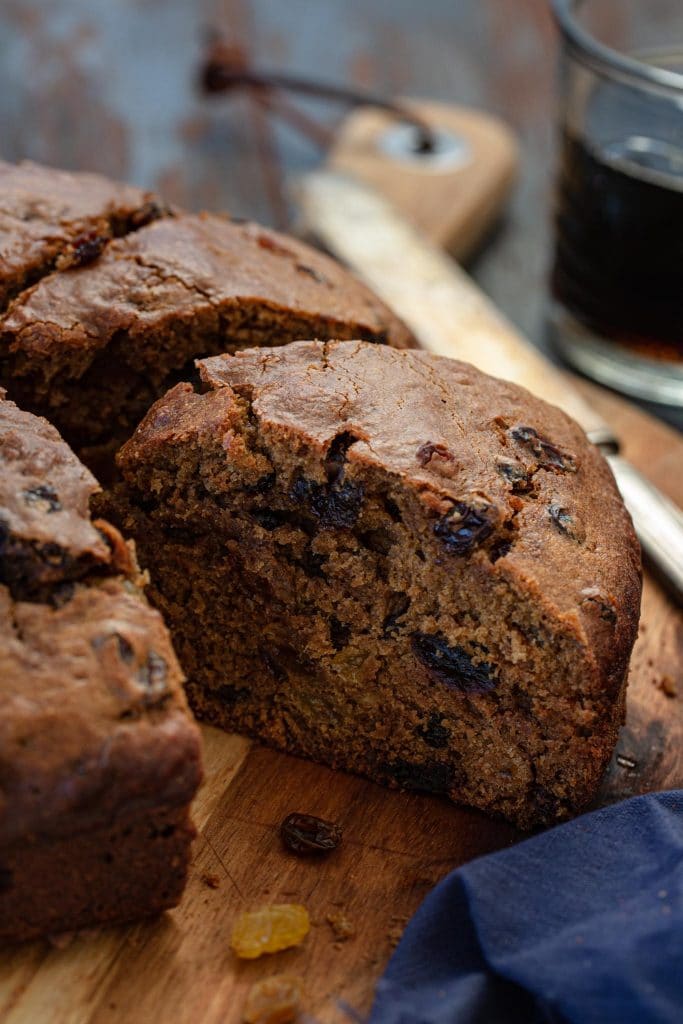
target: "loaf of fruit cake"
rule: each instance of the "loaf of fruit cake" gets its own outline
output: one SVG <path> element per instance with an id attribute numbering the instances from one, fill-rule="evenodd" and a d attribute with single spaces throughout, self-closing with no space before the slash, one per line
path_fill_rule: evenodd
<path id="1" fill-rule="evenodd" d="M 143 563 L 152 570 L 151 599 L 163 612 L 186 674 L 190 704 L 205 721 L 247 733 L 280 748 L 387 784 L 439 793 L 507 818 L 523 827 L 552 822 L 581 809 L 594 796 L 623 719 L 627 668 L 638 621 L 641 584 L 639 546 L 607 464 L 572 419 L 516 386 L 488 377 L 469 365 L 428 354 L 352 342 L 304 342 L 201 360 L 201 386 L 179 383 L 154 405 L 118 458 L 123 479 L 112 499 L 112 511 L 136 539 Z"/>
<path id="2" fill-rule="evenodd" d="M 160 614 L 146 603 L 133 550 L 110 523 L 90 520 L 87 503 L 97 484 L 50 425 L 0 397 L 0 797 L 0 942 L 149 916 L 177 903 L 184 887 L 193 830 L 188 807 L 200 780 L 201 768 L 198 730 L 188 711 L 182 688 L 182 675 Z"/>
<path id="3" fill-rule="evenodd" d="M 12 233 L 0 237 L 0 286 L 11 294 L 33 279 L 34 248 L 55 249 L 53 223 L 67 182 L 83 180 L 93 218 L 113 222 L 115 230 L 94 227 L 92 236 L 82 231 L 84 217 L 78 205 L 65 206 L 61 240 L 68 248 L 53 271 L 16 295 L 0 319 L 0 381 L 20 407 L 47 417 L 86 463 L 105 478 L 115 450 L 129 436 L 153 401 L 173 383 L 192 373 L 194 357 L 311 337 L 359 338 L 400 347 L 413 344 L 409 331 L 368 289 L 329 258 L 299 242 L 256 225 L 207 214 L 191 215 L 173 211 L 135 191 L 112 185 L 93 196 L 92 177 L 29 168 L 20 211 L 11 221 Z M 157 219 L 136 230 L 142 209 L 149 220 L 151 208 Z M 46 206 L 52 213 L 36 221 L 29 214 Z M 26 165 L 19 166 L 11 179 L 21 181 Z M 51 193 L 51 174 L 59 191 L 59 202 Z M 110 233 L 125 235 L 109 242 Z M 125 218 L 123 208 L 137 210 Z M 39 266 L 49 269 L 51 256 Z"/>

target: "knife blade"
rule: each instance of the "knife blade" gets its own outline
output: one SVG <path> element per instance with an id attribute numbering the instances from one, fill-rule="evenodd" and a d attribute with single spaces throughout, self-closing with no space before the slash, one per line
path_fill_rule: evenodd
<path id="1" fill-rule="evenodd" d="M 645 552 L 678 601 L 683 604 L 683 513 L 618 454 L 618 441 L 611 429 L 556 368 L 505 318 L 461 268 L 448 255 L 420 234 L 378 193 L 352 177 L 322 169 L 303 176 L 296 184 L 295 193 L 304 228 L 359 275 L 409 326 L 423 347 L 439 355 L 471 362 L 483 371 L 519 384 L 570 414 L 607 458 Z"/>

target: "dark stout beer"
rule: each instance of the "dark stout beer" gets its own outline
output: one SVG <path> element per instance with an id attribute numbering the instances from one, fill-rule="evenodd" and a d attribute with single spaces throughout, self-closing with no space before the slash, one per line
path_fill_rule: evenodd
<path id="1" fill-rule="evenodd" d="M 645 356 L 683 361 L 683 116 L 681 112 L 681 149 L 640 136 L 632 136 L 621 142 L 601 145 L 599 154 L 566 132 L 563 138 L 555 217 L 557 239 L 552 281 L 553 296 L 579 321 L 601 338 L 610 339 L 640 351 Z"/>

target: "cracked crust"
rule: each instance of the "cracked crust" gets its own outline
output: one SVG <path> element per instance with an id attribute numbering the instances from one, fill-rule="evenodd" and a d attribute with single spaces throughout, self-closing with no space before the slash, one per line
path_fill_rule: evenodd
<path id="1" fill-rule="evenodd" d="M 119 456 L 124 481 L 114 498 L 117 514 L 136 538 L 144 563 L 155 569 L 149 595 L 165 613 L 187 675 L 190 699 L 200 715 L 227 728 L 238 728 L 280 747 L 396 785 L 438 791 L 527 825 L 556 820 L 582 807 L 594 794 L 622 721 L 628 657 L 636 634 L 640 592 L 639 548 L 607 465 L 571 419 L 516 386 L 487 377 L 469 366 L 416 351 L 402 352 L 358 342 L 302 342 L 276 349 L 247 351 L 200 361 L 203 392 L 180 383 L 154 406 Z"/>
<path id="2" fill-rule="evenodd" d="M 88 498 L 98 489 L 95 481 L 50 425 L 0 397 L 0 634 L 0 913 L 2 938 L 14 938 L 155 913 L 176 901 L 182 889 L 193 831 L 187 810 L 201 777 L 199 734 L 189 715 L 182 687 L 183 677 L 160 614 L 147 604 L 133 550 L 110 523 L 89 521 Z M 143 856 L 128 843 L 128 860 L 108 851 L 119 822 L 146 836 L 151 821 L 167 816 L 167 841 Z M 70 845 L 87 859 L 63 876 L 50 868 L 50 850 L 62 860 Z M 50 895 L 43 905 L 27 884 L 25 862 L 44 864 L 39 891 Z M 136 877 L 135 871 L 172 852 L 173 866 L 158 861 L 159 880 Z M 106 890 L 106 897 L 83 881 L 78 885 L 79 868 Z M 101 856 L 118 866 L 107 871 L 97 859 L 97 835 L 101 836 Z M 134 892 L 137 905 L 127 899 Z"/>
<path id="3" fill-rule="evenodd" d="M 81 242 L 81 255 L 95 251 L 113 237 L 125 234 L 162 215 L 167 210 L 154 194 L 92 174 L 60 171 L 27 161 L 14 165 L 0 160 L 0 311 L 21 291 L 54 269 L 58 262 L 69 263 L 78 259 L 78 242 Z"/>
<path id="4" fill-rule="evenodd" d="M 86 460 L 88 446 L 117 445 L 127 438 L 151 404 L 197 357 L 257 345 L 269 346 L 307 337 L 356 337 L 401 348 L 414 344 L 408 329 L 368 289 L 328 257 L 295 240 L 255 225 L 208 214 L 183 214 L 158 221 L 109 244 L 86 266 L 54 272 L 17 297 L 0 321 L 0 373 L 11 395 L 23 406 L 48 417 Z"/>

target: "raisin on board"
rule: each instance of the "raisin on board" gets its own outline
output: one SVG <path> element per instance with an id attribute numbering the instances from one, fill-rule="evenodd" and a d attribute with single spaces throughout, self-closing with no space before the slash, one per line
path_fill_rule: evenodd
<path id="1" fill-rule="evenodd" d="M 457 500 L 448 512 L 436 522 L 433 528 L 434 534 L 442 540 L 450 553 L 458 555 L 466 555 L 475 547 L 488 538 L 493 531 L 494 527 L 487 514 L 490 506 L 482 505 L 479 509 Z"/>
<path id="2" fill-rule="evenodd" d="M 308 855 L 325 854 L 337 848 L 342 838 L 342 830 L 339 825 L 311 815 L 292 813 L 285 818 L 280 827 L 280 834 L 283 842 L 287 849 L 297 854 Z"/>
<path id="3" fill-rule="evenodd" d="M 412 648 L 417 657 L 437 678 L 448 686 L 464 694 L 485 693 L 495 689 L 496 683 L 493 666 L 486 662 L 474 663 L 471 656 L 460 646 L 450 646 L 442 633 L 431 634 L 416 632 L 412 636 Z"/>
<path id="4" fill-rule="evenodd" d="M 293 1024 L 299 1013 L 304 993 L 303 981 L 296 976 L 285 974 L 277 974 L 256 982 L 249 991 L 243 1013 L 244 1024 Z"/>
<path id="5" fill-rule="evenodd" d="M 231 948 L 240 959 L 255 959 L 266 953 L 275 953 L 300 944 L 310 931 L 310 919 L 307 909 L 299 904 L 272 904 L 240 915 L 234 923 L 230 942 Z"/>

